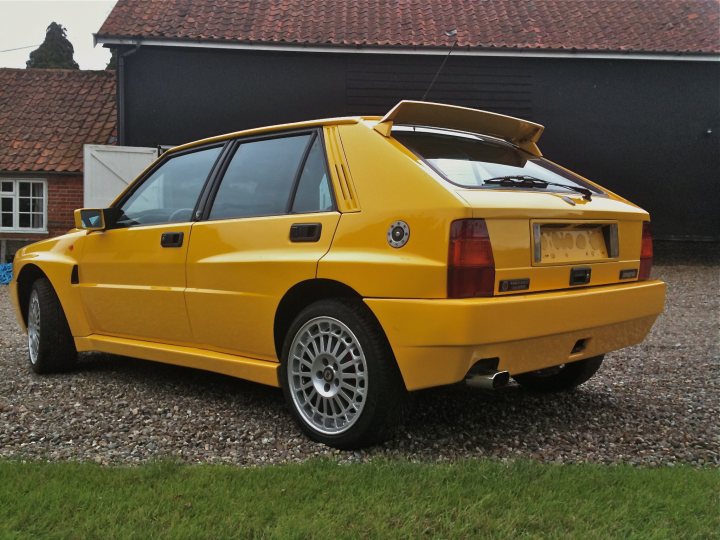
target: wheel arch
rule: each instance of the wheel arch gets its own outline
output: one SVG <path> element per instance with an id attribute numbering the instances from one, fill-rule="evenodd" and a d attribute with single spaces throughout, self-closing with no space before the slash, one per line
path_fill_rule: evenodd
<path id="1" fill-rule="evenodd" d="M 73 336 L 84 336 L 90 333 L 85 311 L 80 300 L 79 289 L 72 282 L 76 264 L 74 260 L 55 259 L 39 257 L 27 262 L 19 268 L 16 281 L 16 297 L 19 313 L 23 323 L 27 328 L 27 307 L 32 285 L 37 279 L 47 278 L 57 295 Z"/>
<path id="2" fill-rule="evenodd" d="M 27 328 L 28 316 L 28 303 L 33 283 L 37 280 L 43 278 L 48 278 L 47 274 L 37 265 L 31 263 L 23 266 L 17 277 L 17 299 L 20 312 L 25 325 Z"/>
<path id="3" fill-rule="evenodd" d="M 331 298 L 344 298 L 353 299 L 363 304 L 374 321 L 389 349 L 395 355 L 384 329 L 370 307 L 363 301 L 363 297 L 355 290 L 342 282 L 329 279 L 317 278 L 300 282 L 287 291 L 279 303 L 274 320 L 274 342 L 277 358 L 282 360 L 282 351 L 285 337 L 292 323 L 299 313 L 307 306 L 318 301 Z M 399 368 L 395 359 L 396 368 Z M 401 374 L 401 380 L 405 381 Z"/>
<path id="4" fill-rule="evenodd" d="M 273 329 L 274 342 L 277 358 L 281 360 L 283 344 L 287 332 L 296 316 L 307 306 L 317 301 L 329 298 L 349 298 L 362 301 L 362 296 L 350 287 L 338 281 L 327 279 L 311 279 L 296 284 L 287 291 L 279 303 L 275 313 Z"/>

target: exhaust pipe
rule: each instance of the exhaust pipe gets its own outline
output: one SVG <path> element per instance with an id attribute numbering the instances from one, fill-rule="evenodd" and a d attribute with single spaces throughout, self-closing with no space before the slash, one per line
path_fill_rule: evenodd
<path id="1" fill-rule="evenodd" d="M 465 379 L 466 384 L 471 387 L 489 390 L 493 390 L 501 388 L 508 385 L 510 379 L 510 375 L 508 371 L 492 371 L 492 372 L 472 374 Z"/>

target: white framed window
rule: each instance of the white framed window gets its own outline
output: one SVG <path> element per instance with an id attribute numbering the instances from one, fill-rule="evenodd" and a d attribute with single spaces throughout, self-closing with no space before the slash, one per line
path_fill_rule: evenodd
<path id="1" fill-rule="evenodd" d="M 16 179 L 0 178 L 0 232 L 47 232 L 47 181 L 42 179 Z"/>

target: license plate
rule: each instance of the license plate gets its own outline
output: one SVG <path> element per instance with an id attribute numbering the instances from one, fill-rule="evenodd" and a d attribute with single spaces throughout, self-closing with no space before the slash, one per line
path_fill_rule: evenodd
<path id="1" fill-rule="evenodd" d="M 571 224 L 551 223 L 535 223 L 533 227 L 534 243 L 534 263 L 539 264 L 571 264 L 585 262 L 602 261 L 617 257 L 617 224 L 598 224 L 576 223 Z"/>

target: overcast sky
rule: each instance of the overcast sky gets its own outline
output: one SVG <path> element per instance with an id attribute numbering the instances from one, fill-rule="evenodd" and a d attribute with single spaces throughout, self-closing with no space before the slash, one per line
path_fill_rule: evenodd
<path id="1" fill-rule="evenodd" d="M 74 48 L 74 58 L 82 70 L 104 69 L 110 57 L 109 50 L 99 46 L 93 48 L 92 34 L 97 32 L 114 5 L 115 0 L 0 0 L 0 67 L 10 67 L 25 68 L 30 52 L 43 42 L 46 29 L 52 21 L 61 24 L 67 29 L 67 35 Z M 32 46 L 32 47 L 11 51 L 6 50 Z"/>

